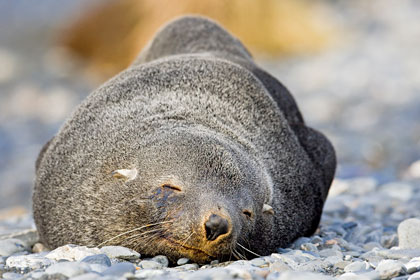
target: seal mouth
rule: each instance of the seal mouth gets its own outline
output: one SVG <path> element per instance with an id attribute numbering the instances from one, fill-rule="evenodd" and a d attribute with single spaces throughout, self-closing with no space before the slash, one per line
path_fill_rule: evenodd
<path id="1" fill-rule="evenodd" d="M 184 244 L 174 240 L 167 237 L 163 237 L 164 240 L 171 246 L 176 248 L 177 249 L 181 249 L 190 259 L 195 260 L 208 261 L 211 259 L 215 259 L 216 257 L 201 249 L 190 246 L 187 246 Z"/>

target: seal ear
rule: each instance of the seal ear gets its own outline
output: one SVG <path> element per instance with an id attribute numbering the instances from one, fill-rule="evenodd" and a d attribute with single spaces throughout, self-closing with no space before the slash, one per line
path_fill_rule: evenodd
<path id="1" fill-rule="evenodd" d="M 35 170 L 37 171 L 39 167 L 43 157 L 50 144 L 55 137 L 55 136 L 53 137 L 45 144 L 44 145 L 39 153 L 39 154 L 36 160 L 35 165 Z"/>
<path id="2" fill-rule="evenodd" d="M 120 169 L 116 170 L 111 173 L 114 178 L 121 179 L 125 179 L 126 181 L 130 181 L 136 178 L 138 173 L 137 169 L 135 168 L 131 169 Z"/>
<path id="3" fill-rule="evenodd" d="M 267 204 L 264 204 L 263 207 L 263 213 L 268 214 L 274 215 L 274 209 L 272 208 L 273 207 Z"/>

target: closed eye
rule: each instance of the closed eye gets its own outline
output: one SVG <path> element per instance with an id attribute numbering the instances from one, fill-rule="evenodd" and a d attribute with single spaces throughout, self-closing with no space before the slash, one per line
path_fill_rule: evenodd
<path id="1" fill-rule="evenodd" d="M 182 191 L 180 187 L 167 184 L 162 185 L 163 188 L 170 189 L 174 191 L 178 191 L 178 192 Z"/>
<path id="2" fill-rule="evenodd" d="M 252 212 L 248 210 L 244 210 L 243 213 L 247 218 L 251 218 L 252 216 Z"/>

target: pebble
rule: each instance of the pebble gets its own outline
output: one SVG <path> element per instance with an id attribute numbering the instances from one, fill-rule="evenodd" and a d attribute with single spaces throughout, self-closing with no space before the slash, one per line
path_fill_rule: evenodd
<path id="1" fill-rule="evenodd" d="M 414 218 L 410 218 L 412 219 L 407 219 L 400 223 L 398 227 L 398 231 L 399 247 L 402 249 L 412 249 L 416 248 L 420 249 L 420 219 Z"/>
<path id="2" fill-rule="evenodd" d="M 410 280 L 420 280 L 420 272 L 418 272 L 413 274 L 407 279 Z"/>
<path id="3" fill-rule="evenodd" d="M 22 252 L 26 250 L 24 243 L 21 240 L 17 239 L 2 239 L 4 240 L 0 240 L 0 256 L 9 256 L 13 254 L 18 252 Z"/>
<path id="4" fill-rule="evenodd" d="M 177 260 L 177 265 L 180 265 L 178 266 L 182 265 L 187 264 L 190 260 L 187 258 L 181 258 Z"/>
<path id="5" fill-rule="evenodd" d="M 41 243 L 35 243 L 32 248 L 32 252 L 34 253 L 38 253 L 45 252 L 49 251 L 48 248 L 47 248 Z"/>
<path id="6" fill-rule="evenodd" d="M 73 277 L 72 276 L 71 280 L 93 280 L 102 278 L 104 278 L 100 276 L 102 275 L 94 272 L 90 272 L 88 273 L 87 273 Z"/>
<path id="7" fill-rule="evenodd" d="M 109 267 L 110 265 L 111 267 L 111 261 L 107 255 L 105 254 L 99 254 L 95 255 L 87 256 L 80 261 L 83 262 L 90 264 L 98 264 Z"/>
<path id="8" fill-rule="evenodd" d="M 412 259 L 407 263 L 405 263 L 405 265 L 407 272 L 408 273 L 410 274 L 416 272 L 420 270 L 420 257 L 417 257 Z"/>
<path id="9" fill-rule="evenodd" d="M 366 272 L 372 270 L 368 262 L 364 261 L 357 261 L 352 263 L 351 263 L 347 265 L 344 269 L 345 272 Z"/>
<path id="10" fill-rule="evenodd" d="M 163 265 L 160 263 L 155 261 L 149 260 L 144 260 L 139 263 L 139 266 L 144 269 L 159 269 L 163 268 Z"/>
<path id="11" fill-rule="evenodd" d="M 100 249 L 100 252 L 107 255 L 110 258 L 116 258 L 128 260 L 135 260 L 140 258 L 140 254 L 137 252 L 131 249 L 125 247 L 119 246 L 105 246 Z"/>
<path id="12" fill-rule="evenodd" d="M 406 270 L 403 263 L 399 261 L 393 260 L 384 260 L 380 262 L 376 268 L 376 270 L 380 275 L 381 279 L 390 279 L 406 273 Z"/>
<path id="13" fill-rule="evenodd" d="M 275 261 L 269 264 L 269 270 L 272 272 L 281 272 L 289 270 L 291 270 L 290 265 L 289 267 L 286 263 L 279 261 Z"/>
<path id="14" fill-rule="evenodd" d="M 71 277 L 77 276 L 82 274 L 90 272 L 90 268 L 88 264 L 87 263 L 77 262 L 61 262 L 54 264 L 49 267 L 45 270 L 46 273 L 51 275 L 54 274 L 61 274 L 65 276 L 70 278 Z"/>
<path id="15" fill-rule="evenodd" d="M 128 262 L 121 262 L 123 263 L 118 263 L 113 265 L 106 270 L 102 272 L 103 275 L 108 276 L 122 276 L 127 273 L 135 273 L 136 270 L 134 265 Z"/>
<path id="16" fill-rule="evenodd" d="M 52 251 L 47 254 L 46 257 L 52 260 L 63 260 L 61 259 L 72 261 L 79 261 L 88 256 L 99 254 L 101 253 L 99 249 L 97 248 L 89 248 L 85 246 L 78 246 L 70 244 L 59 247 Z"/>
<path id="17" fill-rule="evenodd" d="M 392 259 L 409 259 L 420 256 L 420 249 L 390 249 L 388 250 L 382 250 L 377 252 L 378 255 L 385 258 Z"/>
<path id="18" fill-rule="evenodd" d="M 168 267 L 169 265 L 169 261 L 167 257 L 163 255 L 160 255 L 153 257 L 151 260 L 161 264 L 163 268 L 164 267 Z"/>
<path id="19" fill-rule="evenodd" d="M 27 268 L 31 270 L 37 269 L 41 269 L 49 266 L 55 263 L 56 262 L 45 257 L 45 253 L 40 253 L 36 254 L 25 255 L 13 256 L 7 257 L 6 264 L 8 267 L 22 270 Z"/>
<path id="20" fill-rule="evenodd" d="M 3 279 L 17 279 L 22 277 L 22 275 L 17 273 L 9 272 L 4 273 L 3 275 L 1 275 Z"/>

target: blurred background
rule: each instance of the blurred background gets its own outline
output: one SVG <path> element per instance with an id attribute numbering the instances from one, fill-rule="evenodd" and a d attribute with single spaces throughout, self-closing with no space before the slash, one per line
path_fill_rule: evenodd
<path id="1" fill-rule="evenodd" d="M 43 144 L 53 136 L 78 103 L 100 84 L 128 66 L 142 48 L 164 22 L 177 16 L 189 13 L 206 15 L 218 21 L 245 43 L 253 54 L 257 63 L 274 75 L 292 92 L 308 124 L 326 134 L 334 144 L 338 158 L 337 178 L 368 176 L 382 184 L 396 179 L 420 178 L 420 21 L 420 2 L 415 0 L 229 0 L 121 0 L 117 1 L 45 0 L 32 1 L 26 0 L 4 1 L 0 2 L 0 218 L 30 211 L 35 160 Z"/>

